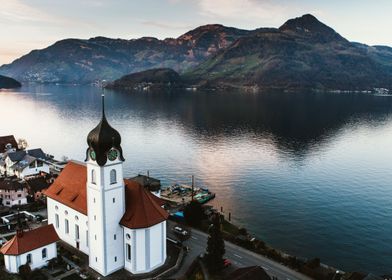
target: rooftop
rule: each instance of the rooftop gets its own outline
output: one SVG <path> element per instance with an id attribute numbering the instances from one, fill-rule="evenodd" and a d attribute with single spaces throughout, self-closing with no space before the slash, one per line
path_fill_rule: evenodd
<path id="1" fill-rule="evenodd" d="M 142 187 L 146 188 L 150 191 L 157 191 L 160 189 L 161 185 L 160 180 L 153 178 L 149 176 L 138 174 L 138 176 L 130 178 L 128 179 L 130 180 L 138 182 Z"/>
<path id="2" fill-rule="evenodd" d="M 38 192 L 47 189 L 50 185 L 50 183 L 48 181 L 48 180 L 47 176 L 35 176 L 37 177 L 25 178 L 27 184 L 32 192 Z"/>
<path id="3" fill-rule="evenodd" d="M 26 187 L 24 183 L 19 179 L 14 177 L 9 177 L 5 178 L 1 178 L 0 181 L 0 189 L 3 190 L 20 190 Z"/>
<path id="4" fill-rule="evenodd" d="M 24 150 L 12 152 L 7 153 L 7 155 L 13 163 L 14 162 L 18 162 L 24 159 L 26 155 L 33 157 L 37 159 L 47 160 L 48 158 L 48 156 L 39 148 L 36 149 Z"/>
<path id="5" fill-rule="evenodd" d="M 169 214 L 162 208 L 163 200 L 150 193 L 137 182 L 132 180 L 124 179 L 125 187 L 126 210 L 121 220 L 120 224 L 129 228 L 142 228 L 149 227 L 166 220 Z M 70 161 L 65 167 L 58 177 L 54 182 L 45 192 L 47 196 L 87 216 L 87 196 L 86 192 L 87 172 L 87 167 L 83 164 Z"/>
<path id="6" fill-rule="evenodd" d="M 0 250 L 0 252 L 6 255 L 19 255 L 33 250 L 47 245 L 51 244 L 60 240 L 52 224 L 45 226 L 34 229 L 27 231 L 23 231 L 15 235 L 14 237 L 4 244 Z"/>
<path id="7" fill-rule="evenodd" d="M 0 136 L 0 153 L 2 153 L 6 151 L 6 148 L 7 144 L 11 144 L 12 147 L 16 149 L 18 149 L 18 145 L 16 141 L 14 136 L 12 135 L 8 135 L 6 136 Z"/>

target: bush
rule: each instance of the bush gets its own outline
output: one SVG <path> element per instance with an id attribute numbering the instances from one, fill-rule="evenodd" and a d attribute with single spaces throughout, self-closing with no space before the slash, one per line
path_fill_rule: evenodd
<path id="1" fill-rule="evenodd" d="M 45 275 L 39 270 L 35 270 L 31 272 L 29 280 L 45 280 L 47 279 Z"/>
<path id="2" fill-rule="evenodd" d="M 20 277 L 24 280 L 26 280 L 30 279 L 32 272 L 30 267 L 29 264 L 24 264 L 26 265 L 21 265 L 19 268 L 19 273 Z"/>

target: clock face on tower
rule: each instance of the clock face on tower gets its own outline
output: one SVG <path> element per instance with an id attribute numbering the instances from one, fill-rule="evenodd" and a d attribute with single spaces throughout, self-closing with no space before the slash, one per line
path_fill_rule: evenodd
<path id="1" fill-rule="evenodd" d="M 117 160 L 118 154 L 117 150 L 113 149 L 111 149 L 108 153 L 108 158 L 110 161 L 114 161 L 116 158 Z"/>
<path id="2" fill-rule="evenodd" d="M 92 149 L 90 149 L 89 155 L 90 153 L 90 157 L 92 160 L 96 160 L 96 154 L 94 150 Z"/>

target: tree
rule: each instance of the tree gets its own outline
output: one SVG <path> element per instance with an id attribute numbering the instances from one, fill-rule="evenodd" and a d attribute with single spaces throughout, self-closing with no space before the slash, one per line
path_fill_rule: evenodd
<path id="1" fill-rule="evenodd" d="M 224 266 L 224 261 L 223 257 L 225 253 L 225 246 L 221 230 L 221 218 L 219 214 L 213 216 L 212 224 L 209 230 L 209 235 L 207 245 L 206 260 L 207 266 L 209 270 L 212 274 L 215 274 L 222 270 Z"/>
<path id="2" fill-rule="evenodd" d="M 190 225 L 196 227 L 200 226 L 201 222 L 204 218 L 204 212 L 201 204 L 197 201 L 193 200 L 189 204 L 185 206 L 184 213 L 184 217 L 186 222 Z"/>
<path id="3" fill-rule="evenodd" d="M 24 264 L 19 267 L 19 273 L 20 277 L 24 280 L 26 280 L 30 278 L 32 272 L 29 264 Z"/>
<path id="4" fill-rule="evenodd" d="M 18 143 L 16 144 L 18 144 L 18 148 L 22 150 L 25 150 L 28 146 L 28 144 L 26 140 L 21 138 L 22 139 L 18 139 Z"/>

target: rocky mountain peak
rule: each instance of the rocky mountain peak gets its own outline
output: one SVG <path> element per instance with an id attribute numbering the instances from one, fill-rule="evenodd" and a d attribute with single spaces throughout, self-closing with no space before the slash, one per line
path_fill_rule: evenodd
<path id="1" fill-rule="evenodd" d="M 334 40 L 338 40 L 347 41 L 342 37 L 333 29 L 321 22 L 314 16 L 310 14 L 305 14 L 303 16 L 291 19 L 285 22 L 279 29 L 281 31 L 287 33 L 294 33 L 299 35 L 313 38 L 322 43 L 328 42 Z"/>

